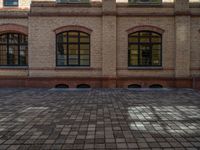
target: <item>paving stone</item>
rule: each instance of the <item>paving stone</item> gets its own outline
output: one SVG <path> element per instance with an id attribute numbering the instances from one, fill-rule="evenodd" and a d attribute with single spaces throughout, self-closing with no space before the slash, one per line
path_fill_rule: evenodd
<path id="1" fill-rule="evenodd" d="M 194 150 L 200 148 L 200 92 L 188 89 L 152 90 L 146 90 L 114 89 L 94 89 L 80 92 L 76 91 L 63 91 L 47 89 L 0 89 L 0 150 L 35 150 L 78 149 L 99 150 L 108 149 L 130 150 L 139 149 L 143 150 L 170 149 L 189 149 Z"/>

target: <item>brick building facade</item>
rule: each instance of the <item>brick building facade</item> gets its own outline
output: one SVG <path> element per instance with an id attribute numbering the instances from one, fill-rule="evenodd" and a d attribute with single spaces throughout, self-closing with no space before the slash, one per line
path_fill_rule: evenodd
<path id="1" fill-rule="evenodd" d="M 135 86 L 148 87 L 152 85 L 160 85 L 164 87 L 196 88 L 200 88 L 200 0 L 164 0 L 160 3 L 149 3 L 131 2 L 127 0 L 90 0 L 89 3 L 60 3 L 55 0 L 18 0 L 17 6 L 6 6 L 4 1 L 0 0 L 0 87 L 54 87 L 59 84 L 65 84 L 71 87 L 76 87 L 81 84 L 87 84 L 93 87 L 118 88 Z"/>

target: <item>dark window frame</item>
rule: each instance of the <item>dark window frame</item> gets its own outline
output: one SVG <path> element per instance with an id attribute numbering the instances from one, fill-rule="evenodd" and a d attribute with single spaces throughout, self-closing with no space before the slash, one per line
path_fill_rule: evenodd
<path id="1" fill-rule="evenodd" d="M 162 34 L 149 30 L 143 30 L 134 32 L 128 34 L 128 67 L 162 67 Z M 140 62 L 140 54 L 142 50 L 140 49 L 140 45 L 141 45 L 144 44 L 150 45 L 151 49 L 150 48 L 151 52 L 151 64 L 149 65 L 142 65 Z M 160 44 L 160 65 L 153 65 L 152 62 L 152 45 L 154 44 Z M 129 49 L 130 45 L 137 45 L 138 47 L 138 65 L 132 65 L 131 62 L 131 50 Z M 140 32 L 145 32 L 150 33 L 151 36 L 149 36 L 150 38 L 150 42 L 140 42 Z M 160 42 L 153 42 L 151 41 L 152 33 L 156 34 L 160 36 Z M 132 34 L 133 34 L 136 33 L 138 34 L 137 38 L 138 36 L 138 42 L 129 42 L 129 38 L 130 38 Z"/>
<path id="2" fill-rule="evenodd" d="M 28 49 L 27 50 L 27 56 L 25 53 L 25 63 L 27 60 L 27 63 L 26 64 L 22 64 L 20 63 L 21 61 L 20 53 L 21 51 L 20 46 L 27 46 L 27 49 L 28 47 L 28 41 L 27 39 L 27 43 L 21 43 L 20 41 L 20 37 L 23 36 L 28 38 L 27 35 L 20 33 L 13 32 L 10 32 L 6 33 L 0 34 L 0 36 L 6 35 L 6 43 L 0 43 L 0 46 L 6 46 L 7 52 L 6 51 L 7 55 L 7 60 L 6 58 L 7 62 L 6 65 L 4 65 L 0 64 L 0 66 L 15 66 L 13 67 L 21 66 L 23 67 L 28 66 Z M 17 49 L 18 60 L 17 58 L 18 64 L 13 64 L 9 62 L 10 58 L 9 49 L 10 46 L 17 46 L 18 50 Z M 9 36 L 12 34 L 16 34 L 17 36 L 17 43 L 10 43 L 9 40 Z M 1 56 L 0 59 L 2 58 Z"/>
<path id="3" fill-rule="evenodd" d="M 157 2 L 154 2 L 151 0 L 146 1 L 142 2 L 142 0 L 128 0 L 129 5 L 130 4 L 139 5 L 158 5 L 163 3 L 163 0 L 157 0 Z"/>
<path id="4" fill-rule="evenodd" d="M 59 4 L 89 4 L 90 2 L 90 0 L 82 0 L 78 1 L 68 0 L 57 0 L 55 1 Z"/>
<path id="5" fill-rule="evenodd" d="M 10 7 L 18 7 L 19 5 L 19 0 L 17 0 L 17 4 L 13 5 L 15 4 L 12 4 L 10 5 L 6 3 L 6 0 L 3 0 L 3 6 Z"/>
<path id="6" fill-rule="evenodd" d="M 59 67 L 90 67 L 91 59 L 91 49 L 90 34 L 82 31 L 74 30 L 71 30 L 67 31 L 61 32 L 57 34 L 56 35 L 56 66 Z M 69 64 L 69 44 L 78 44 L 78 65 L 73 65 Z M 80 62 L 81 58 L 80 60 L 81 53 L 80 55 L 80 46 L 81 44 L 85 44 L 89 45 L 89 55 L 88 53 L 89 57 L 89 64 L 87 65 L 81 65 Z M 59 44 L 66 44 L 67 46 L 67 53 L 66 57 L 67 65 L 59 65 L 58 62 L 59 59 L 58 58 Z M 77 32 L 78 34 L 78 42 L 69 42 L 69 32 Z M 88 44 L 87 42 L 82 43 L 81 41 L 80 43 L 80 33 L 83 33 L 88 35 L 89 40 Z M 58 42 L 58 37 L 61 33 L 62 34 L 65 33 L 67 34 L 67 42 Z"/>

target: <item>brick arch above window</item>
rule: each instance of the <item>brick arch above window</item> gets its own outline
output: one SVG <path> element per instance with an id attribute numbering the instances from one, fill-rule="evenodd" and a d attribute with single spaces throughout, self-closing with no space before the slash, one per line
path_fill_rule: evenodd
<path id="1" fill-rule="evenodd" d="M 28 35 L 28 27 L 22 25 L 14 24 L 0 24 L 0 34 L 8 32 L 14 32 L 21 33 L 27 35 Z"/>
<path id="2" fill-rule="evenodd" d="M 165 30 L 155 26 L 147 25 L 139 25 L 141 26 L 136 26 L 131 28 L 127 30 L 126 30 L 128 34 L 135 32 L 141 31 L 144 30 L 156 32 L 162 34 L 163 34 Z"/>
<path id="3" fill-rule="evenodd" d="M 57 34 L 63 32 L 72 30 L 85 32 L 86 33 L 91 34 L 93 30 L 92 30 L 88 28 L 83 26 L 74 25 L 70 25 L 68 26 L 63 26 L 56 29 L 53 31 Z"/>

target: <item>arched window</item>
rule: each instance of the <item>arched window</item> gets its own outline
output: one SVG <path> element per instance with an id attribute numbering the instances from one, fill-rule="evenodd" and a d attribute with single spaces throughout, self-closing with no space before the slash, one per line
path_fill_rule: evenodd
<path id="1" fill-rule="evenodd" d="M 86 33 L 79 31 L 66 31 L 68 32 L 64 32 L 57 34 L 57 62 L 57 66 L 89 66 L 90 64 L 90 35 Z"/>
<path id="2" fill-rule="evenodd" d="M 128 66 L 151 66 L 161 66 L 162 64 L 162 35 L 158 33 L 151 31 L 137 31 L 139 32 L 130 33 L 128 36 Z"/>
<path id="3" fill-rule="evenodd" d="M 3 33 L 5 34 L 0 34 L 0 66 L 26 66 L 28 63 L 28 39 L 27 35 L 26 35 L 19 33 Z"/>

